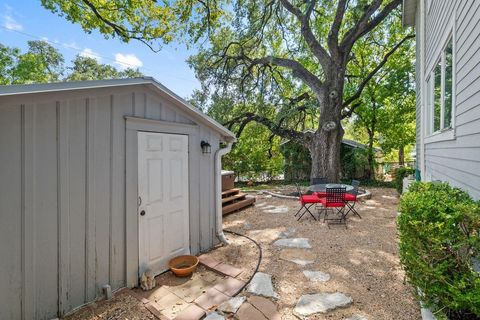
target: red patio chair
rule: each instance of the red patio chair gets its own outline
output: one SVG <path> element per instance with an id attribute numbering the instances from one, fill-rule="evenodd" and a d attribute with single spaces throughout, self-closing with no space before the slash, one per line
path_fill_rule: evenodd
<path id="1" fill-rule="evenodd" d="M 360 214 L 356 211 L 355 206 L 357 202 L 358 188 L 359 190 L 360 181 L 356 180 L 352 180 L 351 184 L 354 188 L 353 190 L 348 193 L 346 193 L 345 197 L 346 203 L 348 207 L 348 210 L 345 215 L 347 216 L 351 211 L 352 213 L 360 218 L 362 218 Z"/>
<path id="2" fill-rule="evenodd" d="M 328 182 L 327 178 L 323 177 L 314 177 L 316 178 L 311 178 L 311 185 L 323 184 L 327 184 Z M 324 197 L 326 196 L 326 192 L 321 192 L 315 191 L 317 192 L 313 192 L 313 194 L 318 196 L 319 197 Z"/>
<path id="3" fill-rule="evenodd" d="M 310 210 L 311 207 L 317 204 L 321 201 L 319 197 L 315 195 L 302 195 L 301 191 L 299 186 L 297 184 L 297 189 L 301 206 L 301 207 L 297 212 L 295 215 L 296 218 L 298 215 L 297 221 L 299 221 L 307 211 L 314 219 L 315 220 L 317 220 L 313 214 Z M 303 212 L 301 212 L 302 210 L 303 208 Z"/>
<path id="4" fill-rule="evenodd" d="M 332 224 L 346 224 L 346 216 L 345 212 L 346 202 L 345 198 L 346 190 L 345 186 L 338 188 L 326 188 L 326 198 L 319 198 L 324 208 L 325 214 L 324 218 L 324 222 L 328 220 L 328 227 L 330 224 L 330 220 Z M 336 209 L 338 215 L 339 213 L 339 217 L 332 218 L 328 218 L 328 210 L 334 211 Z"/>

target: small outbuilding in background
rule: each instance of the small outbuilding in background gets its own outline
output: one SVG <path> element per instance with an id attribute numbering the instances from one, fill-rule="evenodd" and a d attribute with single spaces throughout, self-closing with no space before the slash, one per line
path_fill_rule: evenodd
<path id="1" fill-rule="evenodd" d="M 195 254 L 209 249 L 223 239 L 221 220 L 221 156 L 228 152 L 236 136 L 150 77 L 131 79 L 6 86 L 0 88 L 0 284 L 0 319 L 48 319 L 57 317 L 103 296 L 102 287 L 109 284 L 113 290 L 138 285 L 139 275 L 148 267 L 156 274 L 167 270 L 168 259 L 181 254 Z M 226 148 L 220 148 L 220 142 L 226 143 Z M 205 143 L 210 145 L 205 153 Z"/>

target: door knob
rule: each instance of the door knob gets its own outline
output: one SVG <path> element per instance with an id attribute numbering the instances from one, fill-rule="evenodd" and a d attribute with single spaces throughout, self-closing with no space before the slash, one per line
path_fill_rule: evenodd
<path id="1" fill-rule="evenodd" d="M 145 210 L 142 210 L 140 213 L 141 216 L 144 216 L 146 214 Z"/>

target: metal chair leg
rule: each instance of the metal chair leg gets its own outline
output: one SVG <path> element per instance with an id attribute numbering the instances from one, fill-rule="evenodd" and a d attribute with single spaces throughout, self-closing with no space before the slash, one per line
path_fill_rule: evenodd
<path id="1" fill-rule="evenodd" d="M 360 214 L 358 213 L 354 207 L 355 207 L 356 201 L 355 202 L 354 200 L 353 205 L 348 202 L 345 204 L 347 205 L 349 209 L 346 214 L 347 217 L 349 213 L 352 212 L 352 213 L 360 218 L 362 218 Z"/>
<path id="2" fill-rule="evenodd" d="M 307 211 L 312 217 L 316 222 L 317 220 L 310 210 L 309 210 L 315 203 L 312 204 L 309 205 L 311 206 L 304 205 L 301 209 L 300 207 L 300 211 L 303 207 L 305 209 L 303 213 L 297 218 L 297 221 L 299 221 Z"/>

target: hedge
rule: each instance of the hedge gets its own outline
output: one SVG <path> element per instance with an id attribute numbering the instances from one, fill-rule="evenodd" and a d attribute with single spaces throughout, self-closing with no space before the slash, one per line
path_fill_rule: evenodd
<path id="1" fill-rule="evenodd" d="M 444 183 L 424 183 L 416 182 L 411 185 L 408 191 L 402 196 L 399 207 L 398 225 L 400 240 L 400 258 L 408 280 L 414 288 L 420 289 L 421 295 L 415 290 L 417 297 L 431 309 L 439 319 L 480 319 L 480 276 L 473 268 L 473 260 L 480 257 L 480 205 L 472 200 L 467 193 Z"/>
<path id="2" fill-rule="evenodd" d="M 407 176 L 415 173 L 415 169 L 413 168 L 405 167 L 401 167 L 396 170 L 395 179 L 395 186 L 397 190 L 401 195 L 403 191 L 403 179 Z"/>

